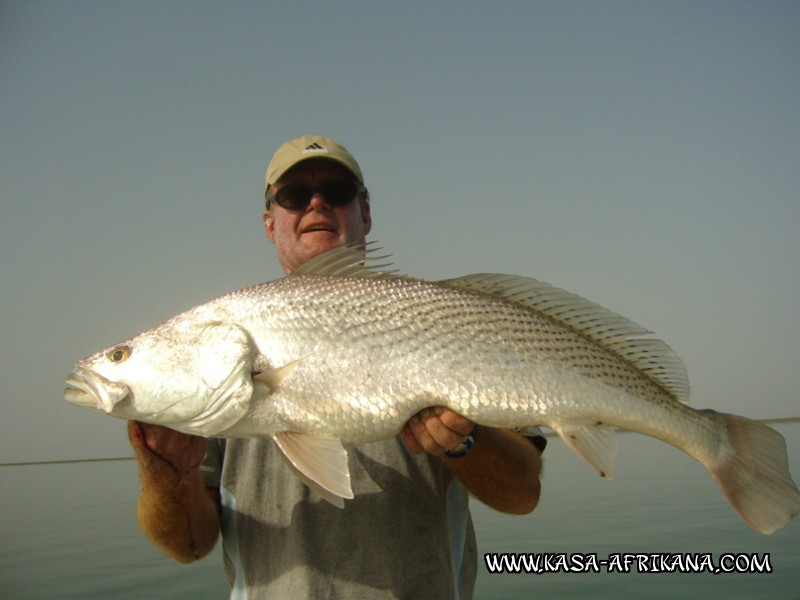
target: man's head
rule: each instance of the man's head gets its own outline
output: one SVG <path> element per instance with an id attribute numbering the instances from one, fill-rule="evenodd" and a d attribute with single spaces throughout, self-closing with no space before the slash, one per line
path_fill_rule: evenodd
<path id="1" fill-rule="evenodd" d="M 369 198 L 360 168 L 354 157 L 340 144 L 331 139 L 319 136 L 303 136 L 284 143 L 276 152 L 268 166 L 266 176 L 264 224 L 268 238 L 275 244 L 279 261 L 286 272 L 290 272 L 318 254 L 350 242 L 364 242 L 371 228 L 371 220 Z"/>

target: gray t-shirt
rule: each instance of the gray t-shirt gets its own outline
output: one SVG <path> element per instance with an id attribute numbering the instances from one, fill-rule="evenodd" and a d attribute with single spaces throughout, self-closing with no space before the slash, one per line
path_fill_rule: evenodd
<path id="1" fill-rule="evenodd" d="M 378 599 L 383 598 L 432 598 L 439 599 L 472 598 L 476 574 L 476 545 L 466 490 L 438 458 L 409 452 L 399 437 L 349 449 L 349 465 L 355 498 L 340 509 L 319 498 L 290 471 L 271 440 L 257 439 L 211 440 L 204 468 L 206 485 L 220 488 L 222 503 L 222 531 L 226 572 L 232 587 L 231 599 L 302 598 Z"/>

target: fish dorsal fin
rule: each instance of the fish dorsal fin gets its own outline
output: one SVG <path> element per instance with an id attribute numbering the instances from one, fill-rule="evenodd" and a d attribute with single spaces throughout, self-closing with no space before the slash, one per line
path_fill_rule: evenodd
<path id="1" fill-rule="evenodd" d="M 387 278 L 402 278 L 395 269 L 385 270 L 385 268 L 391 266 L 391 262 L 378 262 L 389 258 L 389 255 L 375 255 L 381 248 L 376 246 L 374 242 L 360 243 L 349 244 L 330 250 L 311 259 L 293 271 L 290 276 L 305 275 L 312 275 L 332 277 Z"/>
<path id="2" fill-rule="evenodd" d="M 679 400 L 686 402 L 689 397 L 689 384 L 685 366 L 670 347 L 660 340 L 640 337 L 653 333 L 627 319 L 579 296 L 535 279 L 503 274 L 483 273 L 437 282 L 442 285 L 498 298 L 538 312 L 555 322 L 568 327 L 612 352 L 638 369 Z"/>

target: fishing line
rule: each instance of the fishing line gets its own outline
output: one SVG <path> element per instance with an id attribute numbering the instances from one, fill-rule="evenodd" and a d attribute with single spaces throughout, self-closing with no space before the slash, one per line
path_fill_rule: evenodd
<path id="1" fill-rule="evenodd" d="M 130 456 L 126 457 L 97 458 L 81 459 L 54 460 L 42 461 L 15 462 L 9 463 L 0 463 L 0 467 L 9 467 L 32 466 L 48 465 L 69 464 L 100 462 L 104 462 L 123 461 L 134 460 L 134 456 Z"/>
<path id="2" fill-rule="evenodd" d="M 125 457 L 99 458 L 37 461 L 0 463 L 0 467 L 42 466 L 46 465 L 75 464 L 101 462 L 127 461 L 134 460 L 135 456 L 129 456 Z M 775 424 L 800 422 L 800 417 L 787 417 L 786 418 L 754 419 L 751 420 L 766 424 Z M 548 432 L 544 434 L 547 438 L 558 437 L 555 432 Z M 617 429 L 616 433 L 631 433 L 630 431 L 622 429 Z"/>

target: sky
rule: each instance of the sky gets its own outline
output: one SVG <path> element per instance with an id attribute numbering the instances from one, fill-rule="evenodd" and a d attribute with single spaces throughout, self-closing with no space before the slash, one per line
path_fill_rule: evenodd
<path id="1" fill-rule="evenodd" d="M 651 329 L 683 358 L 689 372 L 693 405 L 759 418 L 800 417 L 800 75 L 800 5 L 796 2 L 204 2 L 0 1 L 0 273 L 2 277 L 0 337 L 0 462 L 129 456 L 124 422 L 71 406 L 63 400 L 64 381 L 75 361 L 222 293 L 283 275 L 261 227 L 264 168 L 280 142 L 309 132 L 334 137 L 346 145 L 361 163 L 372 198 L 373 235 L 404 273 L 434 280 L 489 270 L 531 276 L 587 297 Z"/>

